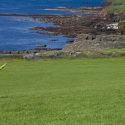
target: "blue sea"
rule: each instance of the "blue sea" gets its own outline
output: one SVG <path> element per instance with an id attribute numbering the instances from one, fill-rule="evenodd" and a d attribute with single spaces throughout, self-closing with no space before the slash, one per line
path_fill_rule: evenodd
<path id="1" fill-rule="evenodd" d="M 38 26 L 46 27 L 55 25 L 51 23 L 46 23 L 38 21 L 39 20 L 34 20 L 28 17 L 16 17 L 4 16 L 0 16 L 0 50 L 27 50 L 36 48 L 36 44 L 43 44 L 47 45 L 47 48 L 53 48 L 51 49 L 58 48 L 62 48 L 66 43 L 66 41 L 71 39 L 72 40 L 74 38 L 68 38 L 64 36 L 60 35 L 56 35 L 54 36 L 46 34 L 39 34 L 34 31 L 29 30 L 29 28 L 36 26 Z M 72 14 L 70 15 L 79 14 L 77 13 L 70 12 L 64 11 L 60 11 L 58 10 L 54 11 L 48 8 L 55 8 L 59 6 L 64 6 L 74 8 L 78 8 L 82 6 L 100 6 L 103 1 L 104 0 L 0 0 L 0 14 L 46 14 L 63 15 Z M 56 39 L 56 41 L 50 41 L 50 39 Z"/>

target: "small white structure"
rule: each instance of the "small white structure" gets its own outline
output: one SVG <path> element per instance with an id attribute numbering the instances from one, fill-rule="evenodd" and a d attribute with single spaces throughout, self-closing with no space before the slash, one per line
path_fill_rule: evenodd
<path id="1" fill-rule="evenodd" d="M 107 27 L 107 29 L 112 29 L 117 30 L 118 28 L 118 23 L 114 23 L 106 25 Z"/>

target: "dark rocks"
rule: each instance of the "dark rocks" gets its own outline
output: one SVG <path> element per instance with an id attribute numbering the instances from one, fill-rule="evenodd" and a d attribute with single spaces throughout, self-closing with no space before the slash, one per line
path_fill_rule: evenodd
<path id="1" fill-rule="evenodd" d="M 48 46 L 44 44 L 36 44 L 36 47 L 41 47 L 39 48 L 43 47 L 41 48 Z"/>
<path id="2" fill-rule="evenodd" d="M 59 40 L 57 39 L 49 38 L 51 39 L 47 39 L 51 42 L 53 42 Z"/>
<path id="3" fill-rule="evenodd" d="M 69 44 L 74 42 L 74 40 L 67 40 L 66 43 Z"/>
<path id="4" fill-rule="evenodd" d="M 94 15 L 88 16 L 80 16 L 68 15 L 62 16 L 64 15 L 51 15 L 45 16 L 40 18 L 39 16 L 38 20 L 41 21 L 47 22 L 51 22 L 57 25 L 53 26 L 54 27 L 33 27 L 29 29 L 31 30 L 35 30 L 37 34 L 38 33 L 43 34 L 47 33 L 48 34 L 55 35 L 59 34 L 64 35 L 70 37 L 75 37 L 79 34 L 84 33 L 98 34 L 117 34 L 118 32 L 118 30 L 111 29 L 107 29 L 107 27 L 106 26 L 111 23 L 112 23 L 112 20 L 108 19 L 102 18 L 102 16 L 95 14 Z M 36 16 L 35 18 L 37 19 Z"/>

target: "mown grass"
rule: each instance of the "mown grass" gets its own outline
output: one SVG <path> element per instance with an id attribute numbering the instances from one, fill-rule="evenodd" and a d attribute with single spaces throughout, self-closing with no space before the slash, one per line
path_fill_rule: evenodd
<path id="1" fill-rule="evenodd" d="M 84 59 L 48 59 L 32 61 L 26 61 L 19 59 L 14 59 L 10 60 L 4 59 L 0 60 L 0 66 L 5 62 L 9 63 L 4 69 L 0 71 L 0 125 L 124 125 L 125 121 L 125 111 L 124 113 L 125 105 L 125 58 L 105 58 L 89 59 Z"/>

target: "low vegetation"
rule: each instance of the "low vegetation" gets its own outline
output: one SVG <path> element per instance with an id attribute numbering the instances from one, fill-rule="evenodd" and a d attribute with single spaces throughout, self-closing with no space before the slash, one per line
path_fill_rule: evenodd
<path id="1" fill-rule="evenodd" d="M 43 52 L 40 54 L 40 58 L 44 58 L 43 59 L 47 58 L 51 59 L 49 58 L 53 59 L 51 58 L 56 59 L 72 59 L 79 58 L 77 59 L 82 58 L 101 58 L 105 57 L 103 58 L 108 57 L 120 57 L 125 56 L 125 48 L 122 48 L 118 49 L 108 49 L 92 50 L 86 50 L 79 52 L 69 53 L 71 52 L 56 52 L 56 53 L 53 51 Z"/>
<path id="2" fill-rule="evenodd" d="M 123 20 L 119 22 L 118 26 L 121 33 L 121 34 L 125 34 L 125 20 Z"/>
<path id="3" fill-rule="evenodd" d="M 125 3 L 125 1 L 123 0 L 106 0 L 110 2 L 111 2 L 112 5 L 124 5 Z"/>
<path id="4" fill-rule="evenodd" d="M 87 50 L 76 52 L 71 53 L 71 52 L 54 51 L 46 51 L 39 54 L 39 56 L 34 56 L 33 58 L 32 54 L 27 55 L 27 58 L 24 58 L 23 55 L 0 55 L 0 60 L 5 60 L 3 59 L 10 60 L 16 59 L 19 60 L 17 59 L 31 60 L 46 59 L 74 59 L 79 58 L 77 59 L 84 58 L 82 59 L 87 58 L 100 58 L 115 57 L 124 57 L 125 55 L 125 48 L 120 48 L 118 49 L 108 49 L 92 50 Z"/>
<path id="5" fill-rule="evenodd" d="M 7 61 L 7 66 L 0 71 L 0 124 L 3 125 L 84 125 L 82 124 L 89 125 L 118 125 L 116 124 L 124 125 L 125 121 L 125 111 L 124 113 L 125 105 L 125 75 L 125 57 L 115 58 L 94 58 L 70 59 L 46 59 L 34 60 L 28 61 L 20 59 L 0 59 L 0 65 Z"/>
<path id="6" fill-rule="evenodd" d="M 83 51 L 77 55 L 76 54 L 76 58 L 98 58 L 113 57 L 120 57 L 125 56 L 125 48 L 121 48 L 123 49 L 107 49 L 95 50 L 87 51 Z"/>
<path id="7" fill-rule="evenodd" d="M 117 14 L 115 13 L 122 14 L 120 15 L 125 17 L 125 1 L 123 0 L 104 0 L 110 3 L 109 6 L 106 7 L 107 12 L 110 14 L 115 14 L 113 13 Z"/>

